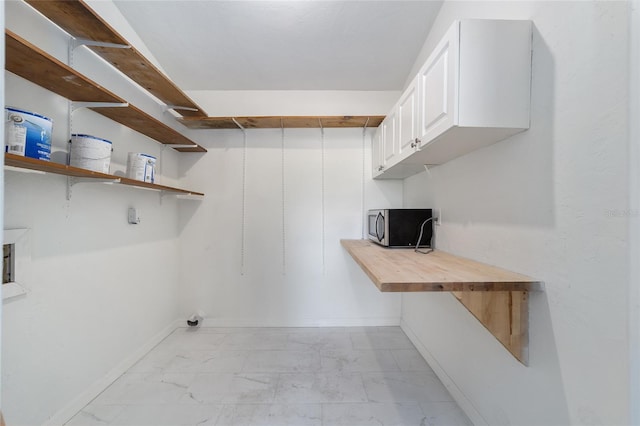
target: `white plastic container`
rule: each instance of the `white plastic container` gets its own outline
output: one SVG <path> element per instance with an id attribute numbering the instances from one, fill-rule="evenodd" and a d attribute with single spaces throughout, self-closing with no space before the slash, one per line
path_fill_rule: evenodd
<path id="1" fill-rule="evenodd" d="M 84 134 L 71 134 L 70 165 L 76 167 L 108 174 L 109 170 L 112 150 L 112 142 L 107 140 Z"/>
<path id="2" fill-rule="evenodd" d="M 127 177 L 132 179 L 139 180 L 144 182 L 153 183 L 155 182 L 155 174 L 156 158 L 147 154 L 129 152 L 127 160 Z"/>
<path id="3" fill-rule="evenodd" d="M 5 107 L 5 152 L 46 161 L 50 161 L 51 147 L 51 136 L 53 123 L 51 119 L 45 116 L 11 107 Z"/>

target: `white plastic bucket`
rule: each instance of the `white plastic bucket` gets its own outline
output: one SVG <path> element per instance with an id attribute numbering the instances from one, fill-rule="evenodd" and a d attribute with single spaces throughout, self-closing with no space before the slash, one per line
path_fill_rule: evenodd
<path id="1" fill-rule="evenodd" d="M 52 120 L 45 116 L 11 107 L 5 107 L 5 152 L 46 161 L 50 161 L 51 148 Z"/>
<path id="2" fill-rule="evenodd" d="M 112 142 L 107 140 L 84 134 L 73 134 L 71 138 L 70 161 L 70 165 L 76 167 L 103 173 L 109 173 L 110 162 L 112 150 Z"/>
<path id="3" fill-rule="evenodd" d="M 133 179 L 151 183 L 155 183 L 155 172 L 156 158 L 147 154 L 129 152 L 127 162 L 127 177 Z"/>

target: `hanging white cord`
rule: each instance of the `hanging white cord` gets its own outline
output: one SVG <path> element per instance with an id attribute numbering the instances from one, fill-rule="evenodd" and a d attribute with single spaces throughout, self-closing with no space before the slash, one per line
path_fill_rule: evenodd
<path id="1" fill-rule="evenodd" d="M 247 144 L 247 140 L 246 133 L 243 129 L 243 154 L 242 159 L 243 163 L 242 167 L 243 171 L 242 182 L 242 219 L 241 242 L 241 275 L 244 275 L 245 257 L 245 239 L 246 217 L 246 164 Z"/>
<path id="2" fill-rule="evenodd" d="M 281 120 L 281 194 L 282 230 L 282 276 L 286 275 L 286 241 L 285 218 L 285 139 L 284 128 L 282 118 Z"/>
<path id="3" fill-rule="evenodd" d="M 363 128 L 362 137 L 362 163 L 361 186 L 361 239 L 365 239 L 366 232 L 364 219 L 365 215 L 365 180 L 366 160 L 365 156 L 366 150 L 366 131 L 369 120 L 368 117 Z"/>
<path id="4" fill-rule="evenodd" d="M 68 105 L 67 117 L 68 117 L 68 129 L 66 144 L 67 151 L 66 156 L 66 160 L 65 164 L 70 164 L 71 150 L 71 135 L 73 132 L 73 102 L 70 98 L 67 103 Z M 68 46 L 68 63 L 69 67 L 73 68 L 74 60 L 74 50 L 72 40 L 74 39 L 70 39 Z M 67 199 L 66 208 L 67 206 L 66 217 L 69 218 L 69 213 L 71 194 L 71 177 L 67 176 Z"/>
<path id="5" fill-rule="evenodd" d="M 322 266 L 322 270 L 323 276 L 325 273 L 325 140 L 324 129 L 319 118 L 319 123 L 321 131 L 321 219 L 322 221 L 321 232 Z"/>
<path id="6" fill-rule="evenodd" d="M 247 137 L 245 128 L 237 122 L 235 118 L 232 118 L 235 124 L 242 130 L 243 136 L 243 143 L 242 166 L 242 203 L 241 218 L 242 222 L 241 225 L 241 266 L 241 275 L 244 275 L 245 259 L 245 235 L 246 219 L 245 215 L 246 211 L 246 165 L 247 143 Z"/>
<path id="7" fill-rule="evenodd" d="M 73 101 L 68 99 L 68 115 L 67 113 L 68 121 L 68 133 L 69 137 L 67 141 L 67 164 L 69 164 L 70 156 L 70 151 L 71 147 L 70 142 L 72 132 L 73 118 Z M 74 60 L 74 50 L 72 40 L 74 40 L 70 38 L 68 48 L 68 63 L 69 67 L 73 68 Z"/>
<path id="8" fill-rule="evenodd" d="M 244 275 L 245 257 L 245 239 L 246 217 L 246 164 L 247 144 L 247 140 L 246 131 L 243 130 L 243 157 L 242 159 L 243 163 L 242 170 L 243 168 L 242 187 L 242 227 L 241 236 L 242 240 L 241 245 L 241 275 Z"/>

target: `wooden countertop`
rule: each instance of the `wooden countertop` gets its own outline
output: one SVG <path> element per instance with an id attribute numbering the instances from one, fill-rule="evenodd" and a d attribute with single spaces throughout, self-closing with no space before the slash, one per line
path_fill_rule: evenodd
<path id="1" fill-rule="evenodd" d="M 471 291 L 519 291 L 540 290 L 541 284 L 538 280 L 493 266 L 456 256 L 442 251 L 436 250 L 428 254 L 417 253 L 412 249 L 385 248 L 366 240 L 341 240 L 342 245 L 382 292 L 419 292 L 431 291 L 448 292 Z"/>

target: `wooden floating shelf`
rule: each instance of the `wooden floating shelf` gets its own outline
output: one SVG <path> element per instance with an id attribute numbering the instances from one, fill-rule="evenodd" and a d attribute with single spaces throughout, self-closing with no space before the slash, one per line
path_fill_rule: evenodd
<path id="1" fill-rule="evenodd" d="M 5 156 L 5 166 L 9 166 L 18 168 L 62 175 L 76 178 L 91 179 L 98 181 L 112 181 L 118 184 L 167 192 L 184 195 L 197 196 L 204 196 L 203 193 L 177 188 L 156 184 L 144 182 L 124 177 L 92 171 L 62 164 L 25 157 L 7 153 Z"/>
<path id="2" fill-rule="evenodd" d="M 195 118 L 185 118 L 178 120 L 185 126 L 192 129 L 239 129 L 238 124 L 247 129 L 270 128 L 347 128 L 378 127 L 385 117 L 383 116 L 258 116 L 256 117 L 217 117 Z"/>
<path id="3" fill-rule="evenodd" d="M 6 69 L 11 72 L 72 101 L 79 102 L 126 103 L 126 101 L 81 74 L 9 30 L 5 30 Z M 206 152 L 206 150 L 167 125 L 159 121 L 130 103 L 127 107 L 88 107 L 96 112 L 159 142 L 166 145 L 193 145 L 193 148 L 173 148 L 178 151 L 185 152 Z"/>
<path id="4" fill-rule="evenodd" d="M 541 289 L 541 283 L 532 278 L 489 265 L 456 256 L 437 250 L 427 254 L 417 253 L 412 249 L 388 249 L 375 244 L 367 240 L 341 240 L 342 245 L 380 290 L 384 292 L 451 292 L 500 342 L 515 358 L 526 365 L 528 354 L 528 292 Z"/>
<path id="5" fill-rule="evenodd" d="M 190 117 L 207 117 L 206 113 L 151 62 L 133 47 L 127 49 L 93 46 L 87 46 L 112 65 L 163 102 L 170 106 L 179 106 L 194 109 L 196 111 L 174 108 L 176 112 L 183 116 Z M 31 6 L 72 36 L 77 38 L 106 43 L 111 43 L 130 46 L 130 43 L 97 14 L 83 0 L 25 0 Z"/>

